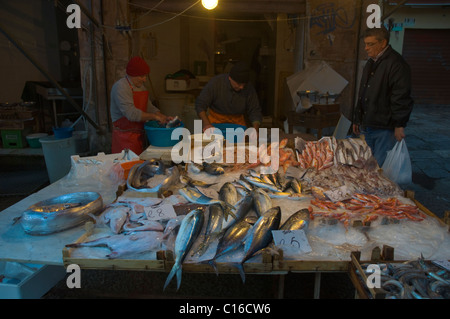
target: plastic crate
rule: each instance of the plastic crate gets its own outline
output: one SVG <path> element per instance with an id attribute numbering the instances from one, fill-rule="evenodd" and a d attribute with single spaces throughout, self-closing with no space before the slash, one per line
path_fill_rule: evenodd
<path id="1" fill-rule="evenodd" d="M 2 138 L 3 148 L 11 148 L 9 149 L 23 148 L 27 146 L 27 143 L 25 135 L 23 131 L 24 130 L 1 130 L 1 134 Z"/>

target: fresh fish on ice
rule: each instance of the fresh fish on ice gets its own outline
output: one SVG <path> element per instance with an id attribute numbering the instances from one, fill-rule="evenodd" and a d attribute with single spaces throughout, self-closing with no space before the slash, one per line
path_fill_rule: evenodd
<path id="1" fill-rule="evenodd" d="M 136 254 L 138 254 L 150 251 L 156 251 L 161 248 L 162 232 L 152 231 L 140 231 L 138 232 L 117 234 L 105 237 L 86 242 L 76 243 L 66 245 L 66 247 L 72 248 L 89 247 L 108 247 L 111 251 L 111 253 L 105 256 L 110 259 L 119 258 Z"/>
<path id="2" fill-rule="evenodd" d="M 245 282 L 245 274 L 243 264 L 249 259 L 257 252 L 262 249 L 266 247 L 271 243 L 273 239 L 272 234 L 272 230 L 276 230 L 279 228 L 281 219 L 281 211 L 279 206 L 270 209 L 262 215 L 251 229 L 247 236 L 245 240 L 244 251 L 244 255 L 241 261 L 236 265 L 240 273 L 243 282 Z"/>
<path id="3" fill-rule="evenodd" d="M 224 214 L 223 209 L 220 205 L 214 204 L 209 206 L 208 213 L 208 219 L 204 235 L 204 240 L 199 245 L 195 252 L 192 253 L 192 256 L 197 255 L 201 257 L 206 251 L 211 241 L 215 239 L 219 234 L 221 232 L 224 218 Z"/>
<path id="4" fill-rule="evenodd" d="M 265 213 L 268 209 L 272 208 L 272 201 L 268 194 L 264 189 L 256 188 L 251 192 L 252 198 L 253 196 L 254 207 L 258 217 Z"/>
<path id="5" fill-rule="evenodd" d="M 182 264 L 188 253 L 198 236 L 202 228 L 204 220 L 204 213 L 203 209 L 197 209 L 192 211 L 182 220 L 178 234 L 175 243 L 175 249 L 174 253 L 176 257 L 175 262 L 170 273 L 167 278 L 163 290 L 164 290 L 170 282 L 172 278 L 176 275 L 177 279 L 177 290 L 179 289 L 181 284 L 182 270 Z"/>
<path id="6" fill-rule="evenodd" d="M 217 275 L 218 271 L 216 264 L 216 259 L 230 252 L 235 250 L 244 245 L 244 240 L 252 227 L 245 219 L 242 219 L 237 222 L 226 230 L 222 237 L 221 237 L 217 246 L 215 254 L 213 258 L 209 260 L 204 261 L 201 263 L 207 263 L 213 267 Z"/>

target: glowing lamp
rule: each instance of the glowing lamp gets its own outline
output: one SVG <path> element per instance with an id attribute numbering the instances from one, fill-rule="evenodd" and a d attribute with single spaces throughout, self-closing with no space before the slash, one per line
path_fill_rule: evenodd
<path id="1" fill-rule="evenodd" d="M 218 4 L 218 0 L 202 0 L 202 4 L 206 9 L 210 10 L 214 9 L 217 5 Z"/>

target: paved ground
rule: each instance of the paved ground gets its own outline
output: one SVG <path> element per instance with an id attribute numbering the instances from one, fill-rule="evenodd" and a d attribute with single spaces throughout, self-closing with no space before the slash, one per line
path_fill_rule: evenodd
<path id="1" fill-rule="evenodd" d="M 446 210 L 450 210 L 450 106 L 446 107 L 440 106 L 416 106 L 413 111 L 408 125 L 406 129 L 406 143 L 409 151 L 412 164 L 413 176 L 413 183 L 402 187 L 405 189 L 410 189 L 415 191 L 415 198 L 436 215 L 442 218 Z"/>

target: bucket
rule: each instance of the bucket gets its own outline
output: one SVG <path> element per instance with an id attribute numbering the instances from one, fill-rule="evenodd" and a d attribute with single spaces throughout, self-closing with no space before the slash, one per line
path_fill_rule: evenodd
<path id="1" fill-rule="evenodd" d="M 43 152 L 50 183 L 52 183 L 60 179 L 69 173 L 71 166 L 71 156 L 76 154 L 75 143 L 75 139 L 72 137 L 64 139 L 58 139 L 53 136 L 50 136 L 39 139 L 39 140 L 42 145 Z"/>
<path id="2" fill-rule="evenodd" d="M 54 127 L 53 129 L 54 135 L 56 139 L 63 139 L 72 137 L 73 129 L 72 127 L 64 127 L 58 128 Z"/>
<path id="3" fill-rule="evenodd" d="M 31 148 L 41 148 L 42 146 L 39 140 L 44 137 L 48 136 L 48 134 L 46 133 L 36 133 L 28 135 L 26 137 L 28 143 Z"/>
<path id="4" fill-rule="evenodd" d="M 186 99 L 186 95 L 184 94 L 168 94 L 161 96 L 159 99 L 159 108 L 163 114 L 167 115 L 168 116 L 177 116 L 181 117 L 185 103 Z"/>
<path id="5" fill-rule="evenodd" d="M 184 127 L 184 124 L 182 122 L 179 127 L 170 128 L 160 127 L 156 121 L 149 121 L 145 123 L 144 128 L 150 145 L 161 147 L 170 147 L 175 145 L 179 142 L 181 138 L 173 140 L 171 139 L 172 133 L 175 129 L 180 127 Z"/>

